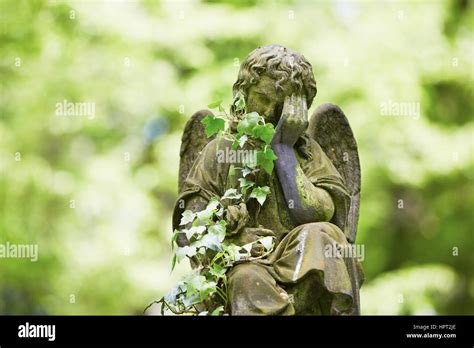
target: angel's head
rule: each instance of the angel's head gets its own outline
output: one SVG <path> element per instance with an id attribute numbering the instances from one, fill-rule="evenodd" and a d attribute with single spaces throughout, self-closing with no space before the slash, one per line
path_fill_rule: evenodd
<path id="1" fill-rule="evenodd" d="M 296 93 L 304 94 L 309 108 L 317 92 L 316 83 L 312 70 L 311 64 L 299 53 L 279 45 L 270 45 L 257 48 L 250 53 L 242 64 L 239 72 L 237 81 L 233 86 L 234 102 L 241 96 L 245 98 L 246 104 L 246 111 L 251 112 L 256 111 L 267 120 L 275 124 L 277 123 L 280 116 L 284 101 L 286 96 Z"/>

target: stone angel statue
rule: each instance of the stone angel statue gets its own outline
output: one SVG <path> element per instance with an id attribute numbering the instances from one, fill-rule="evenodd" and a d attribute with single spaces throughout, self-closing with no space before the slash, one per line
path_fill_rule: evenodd
<path id="1" fill-rule="evenodd" d="M 359 290 L 363 280 L 363 272 L 357 257 L 340 251 L 353 249 L 357 232 L 361 179 L 357 145 L 347 118 L 339 107 L 331 104 L 320 105 L 308 121 L 308 111 L 316 95 L 317 90 L 311 64 L 301 54 L 279 45 L 270 45 L 258 48 L 251 52 L 242 64 L 233 89 L 235 101 L 239 95 L 245 99 L 245 113 L 256 112 L 274 126 L 275 131 L 270 145 L 277 157 L 272 175 L 263 171 L 255 173 L 255 181 L 271 188 L 271 193 L 260 207 L 257 202 L 227 206 L 225 212 L 228 234 L 236 244 L 243 245 L 265 236 L 275 237 L 275 247 L 269 255 L 251 262 L 237 263 L 227 273 L 228 312 L 232 315 L 359 315 Z M 174 228 L 178 227 L 181 214 L 186 210 L 201 211 L 213 196 L 221 196 L 236 181 L 229 173 L 230 164 L 216 160 L 217 140 L 206 136 L 202 120 L 212 111 L 202 109 L 191 117 L 184 130 L 180 152 L 179 197 L 173 215 Z M 188 242 L 185 235 L 180 235 L 176 243 L 182 247 Z M 238 112 L 233 104 L 230 112 Z M 231 146 L 225 142 L 219 146 Z M 260 250 L 251 250 L 258 255 Z"/>

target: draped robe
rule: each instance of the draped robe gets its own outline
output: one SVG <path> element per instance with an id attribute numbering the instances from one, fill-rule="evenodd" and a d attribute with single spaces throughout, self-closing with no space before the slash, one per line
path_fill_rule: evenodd
<path id="1" fill-rule="evenodd" d="M 272 230 L 276 238 L 276 245 L 274 250 L 267 258 L 234 265 L 228 273 L 228 295 L 231 315 L 308 315 L 343 314 L 349 312 L 355 299 L 348 270 L 343 258 L 332 255 L 328 256 L 325 251 L 328 246 L 349 246 L 345 234 L 350 198 L 341 176 L 315 140 L 311 139 L 309 147 L 310 158 L 304 158 L 295 151 L 298 162 L 306 176 L 312 184 L 329 192 L 335 209 L 328 221 L 321 221 L 295 226 L 291 220 L 288 205 L 285 201 L 280 183 L 275 171 L 270 175 L 262 171 L 257 172 L 255 180 L 257 185 L 270 187 L 271 192 L 262 207 L 255 199 L 250 200 L 247 207 L 250 217 L 247 227 L 263 228 Z M 219 161 L 216 151 L 230 148 L 231 142 L 223 139 L 218 147 L 215 140 L 208 143 L 199 155 L 189 173 L 175 208 L 173 218 L 173 228 L 179 228 L 180 215 L 186 208 L 181 202 L 186 202 L 198 195 L 207 201 L 216 196 L 221 197 L 228 188 L 238 188 L 238 179 L 242 177 L 242 173 L 228 175 L 232 163 Z M 357 262 L 357 270 L 359 278 L 363 277 L 361 269 Z"/>

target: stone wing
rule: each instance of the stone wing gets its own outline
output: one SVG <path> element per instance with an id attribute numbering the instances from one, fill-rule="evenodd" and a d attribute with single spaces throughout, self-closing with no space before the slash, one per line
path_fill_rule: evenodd
<path id="1" fill-rule="evenodd" d="M 360 163 L 356 141 L 348 121 L 342 110 L 338 106 L 328 103 L 320 106 L 316 109 L 309 123 L 308 132 L 311 137 L 316 140 L 343 178 L 346 187 L 350 195 L 350 205 L 348 215 L 344 226 L 340 226 L 345 234 L 350 243 L 354 243 L 356 238 L 359 214 L 360 199 L 361 177 Z M 350 315 L 360 315 L 360 303 L 359 290 L 363 280 L 363 272 L 358 263 L 354 257 L 344 258 L 351 280 L 354 298 L 354 301 Z"/>
<path id="2" fill-rule="evenodd" d="M 200 110 L 192 115 L 188 122 L 187 122 L 182 135 L 180 151 L 180 163 L 179 167 L 178 190 L 180 194 L 183 189 L 184 183 L 188 175 L 188 174 L 196 159 L 202 150 L 214 137 L 206 138 L 204 125 L 200 122 L 208 115 L 214 115 L 210 110 Z"/>
<path id="3" fill-rule="evenodd" d="M 345 232 L 348 239 L 353 244 L 356 238 L 359 214 L 361 179 L 361 172 L 357 144 L 348 121 L 342 110 L 338 106 L 328 103 L 320 106 L 316 109 L 309 122 L 308 132 L 311 137 L 316 140 L 341 175 L 350 194 L 350 206 L 348 216 L 346 220 Z"/>

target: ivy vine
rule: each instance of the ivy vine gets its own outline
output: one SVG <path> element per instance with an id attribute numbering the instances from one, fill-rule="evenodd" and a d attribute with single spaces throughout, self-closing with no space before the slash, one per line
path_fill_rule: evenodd
<path id="1" fill-rule="evenodd" d="M 233 243 L 227 238 L 227 223 L 224 218 L 226 206 L 223 202 L 227 200 L 237 205 L 255 199 L 262 206 L 271 190 L 268 186 L 259 186 L 251 179 L 258 171 L 263 170 L 269 174 L 273 171 L 274 161 L 277 157 L 271 148 L 271 141 L 275 131 L 272 123 L 266 123 L 263 117 L 256 112 L 245 113 L 246 105 L 243 97 L 239 97 L 234 104 L 234 112 L 230 115 L 225 111 L 221 101 L 207 105 L 212 109 L 217 109 L 217 115 L 208 115 L 202 120 L 207 138 L 215 135 L 218 148 L 223 138 L 229 139 L 233 150 L 243 148 L 248 142 L 256 152 L 256 160 L 246 160 L 241 166 L 230 165 L 229 175 L 235 175 L 236 169 L 241 171 L 238 187 L 228 189 L 222 197 L 213 197 L 202 211 L 194 212 L 187 210 L 182 213 L 179 229 L 174 230 L 171 242 L 174 253 L 171 268 L 174 269 L 176 264 L 187 258 L 191 259 L 195 268 L 180 281 L 161 299 L 152 303 L 161 303 L 161 315 L 169 311 L 175 314 L 206 315 L 225 315 L 228 307 L 227 288 L 227 271 L 235 264 L 264 258 L 274 250 L 274 241 L 272 236 L 263 237 L 251 243 L 240 246 Z M 180 248 L 176 242 L 179 235 L 185 233 L 189 244 Z M 251 250 L 256 244 L 263 246 L 263 254 L 252 257 Z"/>

